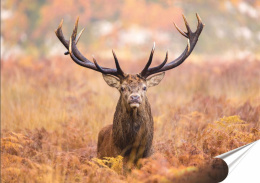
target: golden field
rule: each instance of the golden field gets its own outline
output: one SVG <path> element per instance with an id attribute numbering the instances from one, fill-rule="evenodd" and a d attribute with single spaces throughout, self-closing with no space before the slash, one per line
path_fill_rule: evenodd
<path id="1" fill-rule="evenodd" d="M 155 124 L 154 139 L 154 155 L 147 159 L 140 160 L 137 165 L 127 172 L 123 171 L 122 157 L 112 158 L 105 160 L 96 159 L 96 147 L 98 133 L 103 126 L 112 123 L 115 107 L 120 93 L 107 85 L 103 80 L 101 74 L 81 67 L 72 62 L 69 57 L 58 57 L 51 59 L 35 61 L 31 58 L 23 58 L 18 61 L 1 61 L 1 182 L 158 182 L 189 182 L 194 172 L 198 171 L 198 167 L 218 155 L 256 140 L 260 139 L 260 60 L 209 60 L 196 63 L 188 60 L 178 68 L 167 72 L 165 77 L 159 86 L 149 89 L 147 93 L 152 109 Z M 137 72 L 141 70 L 147 60 L 135 62 L 125 60 L 120 62 L 125 71 Z M 109 60 L 100 64 L 113 66 L 113 61 Z M 105 164 L 106 160 L 111 164 L 110 168 Z"/>

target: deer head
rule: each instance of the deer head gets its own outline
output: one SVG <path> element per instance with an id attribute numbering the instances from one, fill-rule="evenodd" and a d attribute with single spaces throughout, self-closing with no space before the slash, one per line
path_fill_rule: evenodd
<path id="1" fill-rule="evenodd" d="M 93 56 L 93 62 L 90 61 L 81 54 L 77 48 L 76 45 L 84 29 L 83 28 L 77 36 L 78 22 L 79 18 L 77 20 L 72 34 L 70 40 L 66 40 L 63 35 L 62 31 L 62 27 L 63 19 L 61 22 L 57 30 L 56 29 L 56 34 L 59 39 L 68 50 L 65 54 L 69 54 L 73 61 L 78 64 L 82 66 L 102 73 L 104 79 L 109 86 L 114 87 L 120 91 L 121 96 L 125 103 L 128 107 L 133 108 L 137 108 L 141 105 L 144 98 L 146 94 L 147 89 L 158 84 L 163 78 L 165 73 L 163 72 L 172 69 L 178 66 L 183 63 L 193 50 L 197 42 L 199 36 L 204 26 L 198 14 L 196 14 L 198 22 L 197 30 L 194 32 L 192 32 L 188 23 L 185 17 L 183 16 L 184 21 L 187 29 L 187 32 L 182 31 L 174 22 L 176 28 L 183 36 L 187 38 L 187 46 L 183 52 L 178 58 L 174 60 L 167 64 L 168 52 L 166 52 L 166 56 L 163 62 L 159 65 L 155 67 L 150 68 L 152 61 L 155 48 L 155 43 L 150 54 L 149 60 L 143 70 L 138 74 L 132 75 L 124 73 L 120 66 L 116 55 L 114 51 L 112 50 L 115 62 L 116 68 L 114 69 L 102 67 L 98 64 Z"/>
<path id="2" fill-rule="evenodd" d="M 140 76 L 139 74 L 133 75 L 128 74 L 124 77 L 119 79 L 111 75 L 107 75 L 103 74 L 103 77 L 106 82 L 109 86 L 114 87 L 119 91 L 121 95 L 121 99 L 123 100 L 123 104 L 128 108 L 137 108 L 141 105 L 144 100 L 146 96 L 146 92 L 149 87 L 157 85 L 162 80 L 164 76 L 164 72 L 163 72 L 152 76 L 146 79 Z"/>

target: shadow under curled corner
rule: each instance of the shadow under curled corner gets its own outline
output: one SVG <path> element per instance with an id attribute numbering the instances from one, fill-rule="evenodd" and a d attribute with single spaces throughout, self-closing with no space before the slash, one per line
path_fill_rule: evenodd
<path id="1" fill-rule="evenodd" d="M 205 162 L 202 166 L 199 166 L 197 171 L 193 174 L 188 175 L 187 179 L 180 182 L 187 183 L 217 183 L 223 181 L 227 176 L 229 171 L 226 162 L 219 158 L 214 158 L 209 161 Z"/>

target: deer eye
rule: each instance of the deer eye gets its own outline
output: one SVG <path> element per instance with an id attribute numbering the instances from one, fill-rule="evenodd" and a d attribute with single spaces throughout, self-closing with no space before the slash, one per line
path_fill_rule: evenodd
<path id="1" fill-rule="evenodd" d="M 146 85 L 145 87 L 144 85 L 143 90 L 146 91 L 147 89 Z"/>
<path id="2" fill-rule="evenodd" d="M 125 90 L 124 86 L 123 88 L 122 86 L 120 90 L 123 92 Z"/>

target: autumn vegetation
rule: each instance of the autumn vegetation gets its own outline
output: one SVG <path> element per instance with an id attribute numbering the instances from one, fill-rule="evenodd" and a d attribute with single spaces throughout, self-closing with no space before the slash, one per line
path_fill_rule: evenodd
<path id="1" fill-rule="evenodd" d="M 150 88 L 147 94 L 151 104 L 155 122 L 154 153 L 150 158 L 140 160 L 130 171 L 124 171 L 122 157 L 112 158 L 101 160 L 96 158 L 97 135 L 100 129 L 104 126 L 111 123 L 119 93 L 105 84 L 101 75 L 93 71 L 77 66 L 66 56 L 36 61 L 25 58 L 18 61 L 1 61 L 1 178 L 1 182 L 172 182 L 188 182 L 205 162 L 211 161 L 213 157 L 254 141 L 260 139 L 259 124 L 260 120 L 259 71 L 260 64 L 259 60 L 248 62 L 241 60 L 228 61 L 218 60 L 197 63 L 189 60 L 179 67 L 167 73 L 165 78 L 158 87 Z M 137 65 L 126 60 L 121 62 L 123 69 L 138 72 L 147 60 L 140 60 Z"/>

